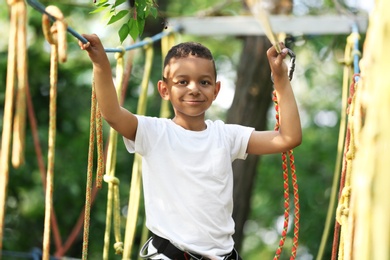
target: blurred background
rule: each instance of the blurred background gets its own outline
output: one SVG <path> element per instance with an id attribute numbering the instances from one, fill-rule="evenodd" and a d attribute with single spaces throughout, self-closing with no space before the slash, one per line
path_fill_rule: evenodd
<path id="1" fill-rule="evenodd" d="M 327 214 L 335 166 L 342 104 L 341 100 L 344 63 L 344 50 L 349 33 L 341 34 L 301 34 L 298 27 L 297 33 L 288 35 L 286 44 L 296 53 L 296 67 L 292 83 L 299 107 L 303 129 L 303 144 L 294 150 L 300 197 L 300 235 L 297 259 L 306 260 L 315 259 L 318 252 Z M 66 241 L 84 207 L 89 133 L 92 67 L 87 55 L 79 49 L 76 38 L 68 34 L 68 62 L 59 65 L 58 82 L 56 151 L 54 186 L 54 208 L 62 240 Z M 198 41 L 210 48 L 215 58 L 219 79 L 222 83 L 222 91 L 207 116 L 212 119 L 221 119 L 229 122 L 254 126 L 258 129 L 274 129 L 275 115 L 271 97 L 272 85 L 265 52 L 271 44 L 265 36 L 239 35 L 206 35 L 176 34 L 176 42 L 187 41 Z M 259 157 L 249 157 L 246 164 L 241 162 L 234 166 L 237 183 L 234 194 L 236 208 L 234 214 L 237 224 L 236 243 L 244 260 L 272 259 L 279 243 L 284 211 L 283 180 L 280 154 Z M 14 256 L 3 256 L 3 259 L 17 259 L 16 253 L 26 253 L 42 248 L 44 217 L 44 193 L 29 122 L 26 131 L 25 163 L 17 169 L 10 168 L 5 214 L 3 251 L 14 252 Z M 44 160 L 47 161 L 47 152 L 49 113 L 49 89 L 50 47 L 43 36 L 40 13 L 28 6 L 28 67 L 29 83 Z M 154 35 L 171 26 L 169 19 L 183 17 L 230 16 L 250 15 L 242 0 L 192 0 L 188 1 L 158 0 L 158 18 L 148 17 L 141 39 Z M 121 21 L 108 26 L 102 13 L 90 14 L 95 8 L 92 0 L 65 0 L 57 2 L 42 0 L 43 5 L 55 4 L 62 10 L 69 25 L 79 33 L 97 33 L 106 47 L 126 46 L 132 43 L 129 37 L 121 44 L 118 34 Z M 269 1 L 270 13 L 297 16 L 343 15 L 349 17 L 352 24 L 354 17 L 367 17 L 373 6 L 373 1 L 353 0 L 346 1 L 314 0 Z M 104 183 L 102 189 L 98 191 L 91 213 L 89 252 L 90 259 L 101 259 L 104 236 L 108 184 Z M 0 4 L 0 81 L 0 129 L 3 129 L 3 122 L 9 27 L 9 8 L 3 0 Z M 125 225 L 133 158 L 126 150 L 120 138 L 118 144 L 116 176 L 120 179 L 120 195 L 122 211 L 122 230 Z M 146 57 L 142 48 L 132 51 L 133 63 L 124 105 L 130 111 L 136 110 Z M 162 63 L 160 42 L 156 42 L 149 90 L 147 115 L 159 116 L 160 98 L 154 86 L 161 77 Z M 64 255 L 75 258 L 81 258 L 82 231 L 74 239 Z M 293 234 L 291 224 L 281 259 L 289 259 Z M 323 259 L 330 259 L 333 231 L 332 224 Z M 360 50 L 364 41 L 366 28 L 360 28 Z M 246 96 L 249 88 L 253 88 L 257 94 L 250 97 Z M 115 61 L 114 54 L 107 53 L 113 65 L 114 76 Z M 109 259 L 121 259 L 111 250 Z M 105 139 L 108 135 L 108 125 L 104 123 Z M 143 217 L 139 216 L 138 226 L 143 226 Z M 58 250 L 52 242 L 52 255 Z M 290 223 L 294 220 L 291 212 Z"/>

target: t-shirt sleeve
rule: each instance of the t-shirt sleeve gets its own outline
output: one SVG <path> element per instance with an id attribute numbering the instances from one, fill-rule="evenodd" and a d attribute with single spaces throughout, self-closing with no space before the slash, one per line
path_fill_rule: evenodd
<path id="1" fill-rule="evenodd" d="M 226 126 L 229 130 L 230 134 L 230 139 L 229 139 L 231 150 L 230 148 L 232 161 L 236 159 L 246 159 L 247 155 L 247 149 L 250 137 L 254 129 L 253 127 L 249 127 L 238 125 L 233 124 L 229 125 Z"/>
<path id="2" fill-rule="evenodd" d="M 138 153 L 144 156 L 150 148 L 153 147 L 155 138 L 159 135 L 159 131 L 162 127 L 162 122 L 158 118 L 139 115 L 136 115 L 138 122 L 137 132 L 136 134 L 135 141 L 130 140 L 124 137 L 123 138 L 125 146 L 129 153 Z"/>
<path id="3" fill-rule="evenodd" d="M 125 137 L 123 137 L 124 143 L 126 148 L 129 153 L 132 153 L 139 152 L 138 149 L 139 151 L 138 143 L 141 141 L 138 141 L 144 137 L 142 136 L 144 131 L 142 130 L 146 127 L 144 126 L 145 122 L 145 118 L 144 116 L 134 115 L 137 117 L 138 121 L 137 133 L 136 134 L 135 141 L 128 139 Z"/>

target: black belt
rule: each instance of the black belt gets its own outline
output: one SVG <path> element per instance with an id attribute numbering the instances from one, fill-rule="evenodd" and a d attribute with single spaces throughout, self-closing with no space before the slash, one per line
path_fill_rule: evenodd
<path id="1" fill-rule="evenodd" d="M 152 244 L 157 250 L 159 254 L 162 254 L 168 257 L 173 260 L 188 260 L 192 259 L 207 260 L 207 258 L 197 254 L 182 251 L 175 246 L 168 240 L 166 239 L 153 234 Z M 233 249 L 231 253 L 227 254 L 225 258 L 223 259 L 230 260 L 241 260 L 241 257 L 240 257 L 235 249 Z"/>

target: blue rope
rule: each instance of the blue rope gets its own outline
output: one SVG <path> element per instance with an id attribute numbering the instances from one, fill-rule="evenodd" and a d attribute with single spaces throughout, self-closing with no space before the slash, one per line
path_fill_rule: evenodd
<path id="1" fill-rule="evenodd" d="M 148 39 L 145 39 L 141 41 L 129 46 L 124 49 L 128 51 L 145 46 L 149 44 L 160 40 L 164 37 L 174 32 L 176 32 L 180 30 L 177 28 L 172 29 L 174 30 L 164 31 L 153 36 Z M 43 14 L 47 15 L 52 22 L 56 21 L 56 18 L 51 15 L 45 10 L 46 8 L 45 6 L 36 0 L 26 0 L 29 5 L 35 9 Z M 88 43 L 88 40 L 78 33 L 75 30 L 68 26 L 67 31 L 80 41 L 85 44 Z M 105 48 L 106 53 L 123 52 L 123 49 L 119 48 Z"/>
<path id="2" fill-rule="evenodd" d="M 354 73 L 354 74 L 358 74 L 360 73 L 359 62 L 360 58 L 359 45 L 359 40 L 357 36 L 354 43 L 354 48 L 355 52 L 353 57 Z M 357 34 L 359 33 L 357 24 L 355 22 L 352 26 L 352 32 Z M 360 78 L 359 76 L 355 76 L 355 82 L 357 82 Z"/>

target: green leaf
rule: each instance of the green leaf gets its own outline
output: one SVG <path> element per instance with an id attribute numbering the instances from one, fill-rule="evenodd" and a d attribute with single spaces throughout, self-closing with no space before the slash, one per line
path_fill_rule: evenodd
<path id="1" fill-rule="evenodd" d="M 147 20 L 143 19 L 137 19 L 138 35 L 141 36 L 144 30 L 145 25 L 145 21 Z"/>
<path id="2" fill-rule="evenodd" d="M 137 17 L 144 18 L 146 17 L 145 12 L 146 14 L 146 3 L 144 2 L 136 2 L 138 3 L 136 7 L 137 13 Z"/>
<path id="3" fill-rule="evenodd" d="M 157 8 L 153 7 L 151 7 L 150 10 L 151 13 L 154 18 L 157 18 L 158 13 Z"/>
<path id="4" fill-rule="evenodd" d="M 130 36 L 134 39 L 132 40 L 136 40 L 139 35 L 139 31 L 138 27 L 137 20 L 131 19 L 130 18 L 128 22 L 129 32 Z"/>
<path id="5" fill-rule="evenodd" d="M 90 14 L 98 13 L 106 9 L 109 5 L 110 4 L 105 4 L 98 7 L 98 8 L 90 12 Z"/>
<path id="6" fill-rule="evenodd" d="M 103 1 L 98 1 L 100 2 L 95 5 L 98 7 L 102 6 L 108 2 L 108 0 L 101 0 Z M 108 3 L 107 5 L 109 5 Z"/>
<path id="7" fill-rule="evenodd" d="M 108 25 L 116 22 L 121 19 L 129 13 L 129 11 L 127 10 L 122 10 L 120 11 L 115 15 L 112 16 L 107 24 Z"/>
<path id="8" fill-rule="evenodd" d="M 112 6 L 115 7 L 116 7 L 124 3 L 126 0 L 116 0 L 114 5 Z"/>
<path id="9" fill-rule="evenodd" d="M 124 23 L 119 30 L 118 33 L 120 40 L 121 44 L 126 39 L 129 34 L 129 31 L 130 33 L 129 27 L 127 23 Z"/>

